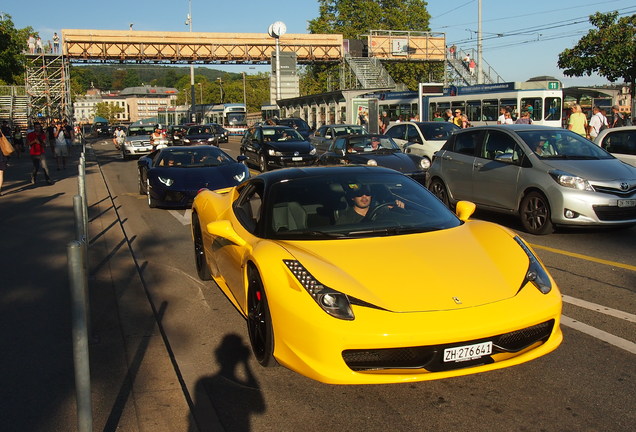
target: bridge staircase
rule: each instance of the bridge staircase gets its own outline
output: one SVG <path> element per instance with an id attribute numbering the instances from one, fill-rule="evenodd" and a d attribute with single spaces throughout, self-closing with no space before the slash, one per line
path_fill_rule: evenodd
<path id="1" fill-rule="evenodd" d="M 6 121 L 13 126 L 19 125 L 24 130 L 26 129 L 28 122 L 28 111 L 29 101 L 24 86 L 0 86 L 0 121 Z"/>
<path id="2" fill-rule="evenodd" d="M 476 67 L 473 74 L 471 74 L 467 64 L 463 60 L 467 54 L 477 62 L 477 54 L 476 50 L 465 50 L 457 49 L 455 56 L 447 51 L 446 60 L 446 71 L 447 81 L 449 85 L 464 86 L 469 86 L 478 84 L 477 68 Z M 482 58 L 482 67 L 483 79 L 482 84 L 491 84 L 504 82 L 503 78 Z"/>
<path id="3" fill-rule="evenodd" d="M 343 63 L 344 71 L 341 75 L 341 88 L 353 88 L 368 89 L 385 88 L 392 89 L 396 87 L 396 84 L 382 64 L 379 59 L 368 57 L 353 57 L 347 53 L 344 56 L 345 62 Z"/>

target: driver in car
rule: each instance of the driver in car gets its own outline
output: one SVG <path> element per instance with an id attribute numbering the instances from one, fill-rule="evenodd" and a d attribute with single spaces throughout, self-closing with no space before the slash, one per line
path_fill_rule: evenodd
<path id="1" fill-rule="evenodd" d="M 361 186 L 353 184 L 348 186 L 350 189 L 349 198 L 351 202 L 347 209 L 339 216 L 338 221 L 339 224 L 351 224 L 358 223 L 364 220 L 366 216 L 372 213 L 372 196 L 369 188 L 364 185 Z M 400 208 L 404 208 L 405 206 L 404 202 L 396 199 L 394 205 Z M 393 208 L 394 206 L 390 204 L 389 208 Z"/>

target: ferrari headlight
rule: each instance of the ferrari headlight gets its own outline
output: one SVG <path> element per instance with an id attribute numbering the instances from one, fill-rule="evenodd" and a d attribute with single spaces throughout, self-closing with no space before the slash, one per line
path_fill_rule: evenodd
<path id="1" fill-rule="evenodd" d="M 547 272 L 538 259 L 525 243 L 519 236 L 515 236 L 515 240 L 521 247 L 529 258 L 530 263 L 522 284 L 522 287 L 529 282 L 533 284 L 538 290 L 544 294 L 548 294 L 552 288 L 551 282 Z"/>
<path id="2" fill-rule="evenodd" d="M 276 151 L 273 149 L 268 149 L 268 152 L 269 156 L 283 156 L 283 153 L 278 151 Z"/>
<path id="3" fill-rule="evenodd" d="M 549 172 L 549 173 L 556 182 L 562 186 L 580 190 L 591 191 L 595 191 L 591 185 L 588 180 L 581 177 L 569 174 L 569 173 L 558 170 L 553 170 Z"/>
<path id="4" fill-rule="evenodd" d="M 419 163 L 420 167 L 422 170 L 426 170 L 430 168 L 431 163 L 429 159 L 427 158 L 422 158 Z"/>
<path id="5" fill-rule="evenodd" d="M 367 165 L 372 166 L 376 166 L 378 165 L 376 160 L 372 159 L 370 159 L 367 161 Z"/>
<path id="6" fill-rule="evenodd" d="M 304 287 L 314 300 L 324 311 L 338 319 L 349 320 L 354 320 L 354 315 L 349 300 L 346 294 L 337 291 L 330 288 L 326 287 L 319 282 L 296 260 L 283 260 L 286 265 L 299 282 Z"/>
<path id="7" fill-rule="evenodd" d="M 158 179 L 160 182 L 169 187 L 170 186 L 174 183 L 174 181 L 173 179 L 159 176 Z"/>

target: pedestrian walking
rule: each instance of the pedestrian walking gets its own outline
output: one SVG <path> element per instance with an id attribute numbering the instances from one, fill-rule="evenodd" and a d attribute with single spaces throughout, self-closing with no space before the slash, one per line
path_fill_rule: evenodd
<path id="1" fill-rule="evenodd" d="M 13 137 L 13 144 L 17 154 L 17 157 L 20 158 L 21 153 L 24 152 L 24 139 L 23 134 L 19 125 L 14 126 Z"/>
<path id="2" fill-rule="evenodd" d="M 47 183 L 51 184 L 55 183 L 50 179 L 48 168 L 46 162 L 45 148 L 46 142 L 46 134 L 42 131 L 42 126 L 38 121 L 34 125 L 34 130 L 27 135 L 27 143 L 30 149 L 30 153 L 33 165 L 33 169 L 31 177 L 31 183 L 36 184 L 37 175 L 41 167 Z"/>
<path id="3" fill-rule="evenodd" d="M 8 164 L 8 157 L 4 155 L 4 154 L 1 150 L 0 153 L 0 196 L 2 196 L 2 188 L 4 175 L 4 171 L 7 170 Z M 0 130 L 0 138 L 4 136 Z"/>
<path id="4" fill-rule="evenodd" d="M 65 169 L 66 165 L 66 159 L 69 154 L 68 150 L 69 148 L 67 144 L 66 137 L 66 131 L 64 127 L 62 122 L 58 122 L 56 126 L 55 137 L 55 148 L 54 153 L 56 158 L 57 166 L 57 170 Z"/>

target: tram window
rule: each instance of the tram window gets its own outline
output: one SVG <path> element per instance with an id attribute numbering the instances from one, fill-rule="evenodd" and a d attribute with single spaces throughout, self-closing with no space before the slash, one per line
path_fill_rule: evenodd
<path id="1" fill-rule="evenodd" d="M 428 118 L 422 119 L 424 121 L 429 120 L 427 121 L 432 121 L 434 118 L 434 113 L 439 111 L 441 115 L 442 113 L 442 117 L 444 117 L 444 113 L 437 107 L 440 106 L 434 103 L 430 103 L 429 105 Z"/>
<path id="2" fill-rule="evenodd" d="M 484 121 L 496 121 L 498 117 L 499 113 L 498 100 L 494 99 L 492 100 L 483 100 L 482 105 L 482 113 Z"/>
<path id="3" fill-rule="evenodd" d="M 545 112 L 544 114 L 545 120 L 560 120 L 562 111 L 561 104 L 561 98 L 555 97 L 547 97 L 545 100 Z"/>
<path id="4" fill-rule="evenodd" d="M 535 121 L 539 121 L 543 119 L 541 118 L 543 109 L 542 104 L 542 98 L 538 97 L 533 98 L 525 98 L 521 99 L 521 111 L 528 111 L 532 120 Z"/>
<path id="5" fill-rule="evenodd" d="M 467 104 L 467 109 L 466 114 L 468 118 L 469 121 L 481 121 L 481 102 L 482 101 L 479 100 L 475 101 L 468 101 Z"/>
<path id="6" fill-rule="evenodd" d="M 442 115 L 445 119 L 446 117 L 446 110 L 451 109 L 450 107 L 450 103 L 448 102 L 444 102 L 440 103 L 437 103 L 437 111 L 439 111 Z"/>
<path id="7" fill-rule="evenodd" d="M 510 112 L 513 119 L 514 120 L 518 117 L 519 113 L 518 111 L 517 100 L 515 99 L 501 99 L 500 102 L 500 107 L 504 107 L 508 108 Z"/>

